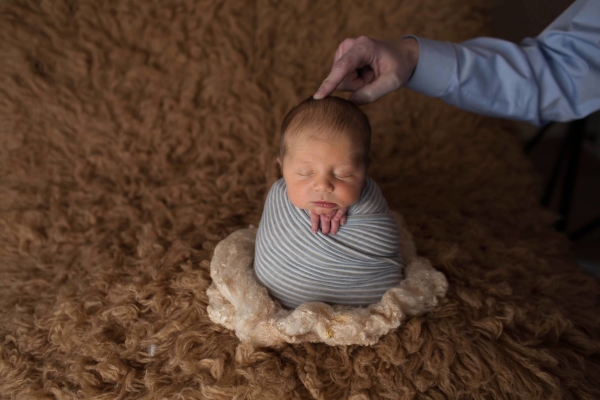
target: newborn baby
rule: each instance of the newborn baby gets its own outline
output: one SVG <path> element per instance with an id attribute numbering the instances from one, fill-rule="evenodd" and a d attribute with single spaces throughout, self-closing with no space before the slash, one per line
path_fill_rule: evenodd
<path id="1" fill-rule="evenodd" d="M 305 302 L 319 301 L 331 304 L 365 306 L 380 301 L 383 294 L 401 281 L 403 266 L 399 250 L 399 235 L 395 219 L 389 212 L 386 202 L 375 182 L 366 175 L 369 159 L 371 128 L 366 115 L 353 103 L 337 97 L 330 97 L 320 100 L 307 99 L 289 112 L 282 124 L 279 161 L 284 176 L 270 188 L 257 234 L 254 268 L 256 278 L 284 307 L 295 308 Z M 326 235 L 311 228 L 311 216 L 333 216 L 340 210 L 345 213 L 346 222 L 335 235 Z"/>

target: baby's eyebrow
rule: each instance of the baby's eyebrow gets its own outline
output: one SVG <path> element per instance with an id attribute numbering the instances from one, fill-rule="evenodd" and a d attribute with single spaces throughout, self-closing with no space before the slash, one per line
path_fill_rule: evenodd
<path id="1" fill-rule="evenodd" d="M 357 169 L 360 167 L 359 163 L 355 162 L 349 162 L 345 163 L 341 163 L 336 165 L 335 167 L 342 168 L 348 168 Z"/>
<path id="2" fill-rule="evenodd" d="M 347 163 L 342 163 L 334 165 L 334 168 L 350 168 L 355 169 L 359 167 L 354 163 L 349 162 Z M 308 161 L 304 161 L 298 160 L 297 163 L 300 164 L 307 165 L 305 164 L 312 165 L 314 164 L 314 162 Z"/>

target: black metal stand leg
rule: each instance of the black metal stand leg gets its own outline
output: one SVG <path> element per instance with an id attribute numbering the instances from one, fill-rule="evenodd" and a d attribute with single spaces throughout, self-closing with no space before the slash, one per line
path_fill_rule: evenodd
<path id="1" fill-rule="evenodd" d="M 561 193 L 559 209 L 562 219 L 556 223 L 556 229 L 560 231 L 566 230 L 576 183 L 582 149 L 585 138 L 585 127 L 588 117 L 571 122 L 568 127 L 568 131 L 563 141 L 541 200 L 542 205 L 548 207 L 550 203 L 565 162 L 568 161 Z M 571 241 L 577 241 L 594 230 L 600 228 L 600 215 L 595 219 L 581 227 L 568 236 Z M 553 123 L 549 123 L 540 129 L 533 139 L 528 142 L 524 148 L 524 153 L 530 153 L 533 148 L 541 141 Z"/>
<path id="2" fill-rule="evenodd" d="M 552 172 L 549 179 L 544 193 L 541 200 L 541 204 L 546 207 L 548 207 L 550 203 L 557 182 L 565 160 L 566 160 L 566 155 L 570 147 L 571 141 L 572 140 L 571 135 L 567 133 L 564 139 L 558 155 L 555 162 Z"/>
<path id="3" fill-rule="evenodd" d="M 580 239 L 594 230 L 600 227 L 600 216 L 599 216 L 594 219 L 594 220 L 580 228 L 576 230 L 576 231 L 569 235 L 569 239 L 573 241 L 576 241 Z"/>
<path id="4" fill-rule="evenodd" d="M 582 147 L 585 137 L 585 119 L 579 119 L 571 123 L 567 133 L 571 138 L 570 153 L 562 193 L 559 206 L 559 212 L 563 218 L 557 222 L 557 229 L 560 231 L 565 231 L 567 226 L 571 205 L 572 199 L 574 192 Z"/>
<path id="5" fill-rule="evenodd" d="M 534 138 L 529 141 L 525 146 L 523 151 L 528 155 L 531 151 L 537 144 L 545 135 L 549 128 L 555 124 L 551 122 L 542 127 L 534 137 Z"/>

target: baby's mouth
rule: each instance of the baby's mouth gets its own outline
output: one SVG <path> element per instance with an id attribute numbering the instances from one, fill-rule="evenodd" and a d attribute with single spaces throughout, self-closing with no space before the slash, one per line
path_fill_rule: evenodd
<path id="1" fill-rule="evenodd" d="M 316 201 L 312 203 L 318 207 L 325 208 L 334 208 L 338 204 L 325 201 Z"/>

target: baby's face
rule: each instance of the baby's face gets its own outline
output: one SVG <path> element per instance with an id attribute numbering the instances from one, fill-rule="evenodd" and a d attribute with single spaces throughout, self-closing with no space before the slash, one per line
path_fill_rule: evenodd
<path id="1" fill-rule="evenodd" d="M 329 213 L 334 210 L 348 207 L 359 199 L 366 178 L 366 167 L 364 161 L 362 145 L 357 141 L 341 136 L 333 141 L 322 140 L 299 134 L 285 140 L 289 150 L 283 159 L 282 169 L 287 188 L 287 195 L 292 204 L 299 208 L 311 211 L 319 215 Z"/>

